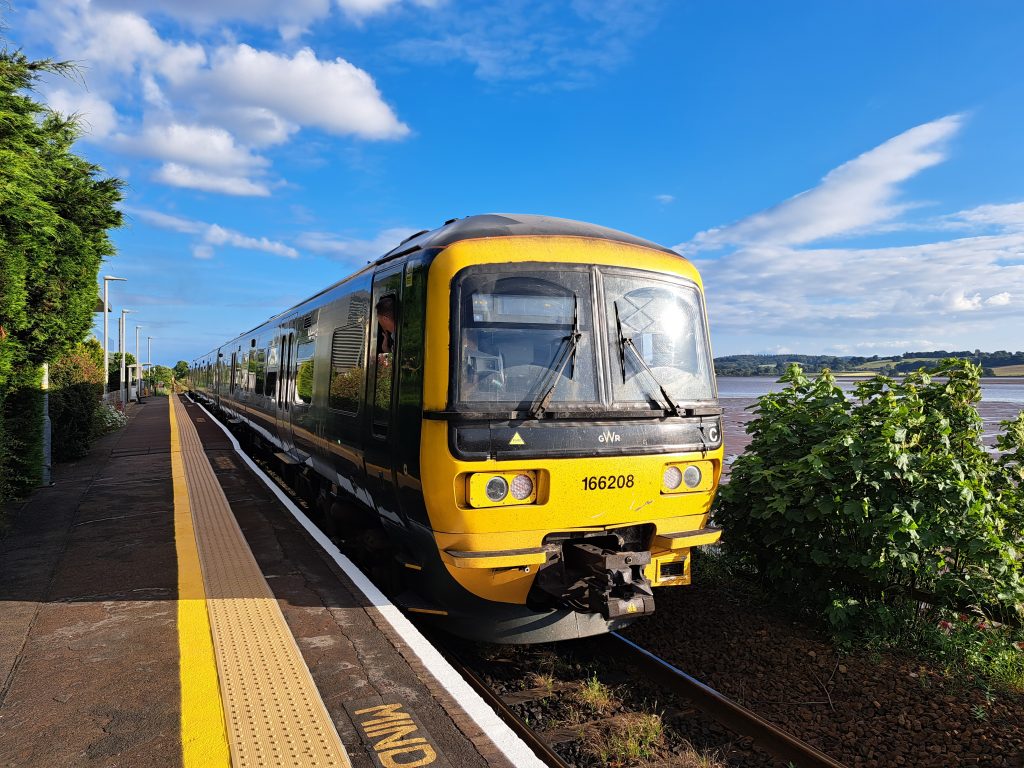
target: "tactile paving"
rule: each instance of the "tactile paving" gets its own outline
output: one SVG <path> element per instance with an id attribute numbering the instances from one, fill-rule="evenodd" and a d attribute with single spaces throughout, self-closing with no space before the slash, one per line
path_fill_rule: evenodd
<path id="1" fill-rule="evenodd" d="M 184 406 L 175 398 L 186 478 L 205 585 L 233 767 L 270 768 L 274 766 L 350 766 L 350 761 L 279 607 L 231 511 Z"/>

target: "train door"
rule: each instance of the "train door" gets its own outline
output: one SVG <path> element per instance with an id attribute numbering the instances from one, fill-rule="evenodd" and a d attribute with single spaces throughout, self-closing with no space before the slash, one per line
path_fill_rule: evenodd
<path id="1" fill-rule="evenodd" d="M 291 416 L 291 403 L 294 384 L 293 380 L 294 362 L 294 331 L 290 329 L 283 329 L 280 341 L 280 372 L 278 377 L 275 397 L 277 416 L 277 431 L 283 451 L 290 451 L 294 446 Z"/>
<path id="2" fill-rule="evenodd" d="M 402 272 L 400 265 L 375 275 L 372 288 L 371 321 L 363 428 L 364 432 L 364 454 L 367 488 L 384 523 L 405 526 L 398 502 L 395 478 L 395 436 L 397 431 L 393 421 L 399 351 L 402 341 L 398 333 L 401 306 Z"/>

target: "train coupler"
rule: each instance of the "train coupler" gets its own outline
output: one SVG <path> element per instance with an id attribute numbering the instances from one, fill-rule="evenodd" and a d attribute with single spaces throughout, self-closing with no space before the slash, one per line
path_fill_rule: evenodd
<path id="1" fill-rule="evenodd" d="M 562 603 L 578 610 L 600 613 L 606 620 L 654 613 L 654 601 L 652 585 L 642 572 L 651 561 L 651 553 L 647 551 L 621 551 L 578 540 L 565 542 L 559 560 L 542 569 L 537 578 L 536 586 Z"/>

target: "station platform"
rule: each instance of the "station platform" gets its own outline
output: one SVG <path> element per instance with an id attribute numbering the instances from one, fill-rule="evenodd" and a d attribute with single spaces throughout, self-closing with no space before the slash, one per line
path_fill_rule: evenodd
<path id="1" fill-rule="evenodd" d="M 396 610 L 281 493 L 268 486 L 230 437 L 200 406 L 176 396 L 152 398 L 130 409 L 128 426 L 99 440 L 84 460 L 55 467 L 53 486 L 38 491 L 13 511 L 9 529 L 0 542 L 0 766 L 293 766 L 418 767 L 529 766 L 542 764 Z"/>

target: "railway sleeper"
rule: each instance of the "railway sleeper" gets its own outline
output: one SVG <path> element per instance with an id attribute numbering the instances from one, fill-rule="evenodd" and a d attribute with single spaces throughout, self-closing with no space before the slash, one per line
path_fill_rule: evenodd
<path id="1" fill-rule="evenodd" d="M 635 617 L 655 612 L 652 583 L 644 576 L 643 570 L 651 561 L 651 553 L 647 551 L 622 551 L 620 538 L 616 536 L 601 536 L 584 539 L 565 540 L 539 571 L 530 596 L 532 602 L 570 608 L 578 611 L 599 613 L 607 620 L 626 617 Z"/>

